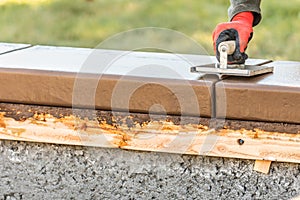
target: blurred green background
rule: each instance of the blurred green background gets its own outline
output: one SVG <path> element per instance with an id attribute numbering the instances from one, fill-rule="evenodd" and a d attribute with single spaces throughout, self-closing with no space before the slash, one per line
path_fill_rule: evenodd
<path id="1" fill-rule="evenodd" d="M 100 42 L 117 33 L 135 28 L 148 27 L 159 27 L 172 29 L 181 32 L 194 39 L 207 50 L 209 54 L 213 55 L 211 34 L 216 24 L 228 20 L 227 13 L 227 9 L 229 5 L 229 0 L 166 0 L 162 1 L 156 0 L 0 0 L 0 42 L 8 42 L 38 44 L 81 47 L 96 47 Z M 300 60 L 300 0 L 291 0 L 287 1 L 277 0 L 262 0 L 262 8 L 263 20 L 255 29 L 254 37 L 249 45 L 247 52 L 251 58 L 261 58 L 277 60 Z"/>

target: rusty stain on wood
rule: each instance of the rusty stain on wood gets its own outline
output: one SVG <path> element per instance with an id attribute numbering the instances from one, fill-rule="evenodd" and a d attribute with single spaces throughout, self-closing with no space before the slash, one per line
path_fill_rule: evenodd
<path id="1" fill-rule="evenodd" d="M 0 127 L 2 128 L 6 128 L 6 125 L 4 119 L 4 114 L 6 113 L 0 112 Z"/>

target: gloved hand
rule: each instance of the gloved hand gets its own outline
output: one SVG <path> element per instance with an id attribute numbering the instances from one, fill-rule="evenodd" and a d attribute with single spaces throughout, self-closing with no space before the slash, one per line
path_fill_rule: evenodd
<path id="1" fill-rule="evenodd" d="M 247 47 L 248 43 L 251 39 L 253 34 L 253 29 L 252 27 L 254 18 L 252 12 L 241 12 L 233 17 L 233 19 L 229 22 L 221 23 L 217 25 L 213 33 L 214 51 L 219 62 L 220 60 L 220 53 L 217 48 L 220 43 L 224 41 L 235 40 L 236 42 L 236 48 L 235 52 L 231 55 L 228 55 L 228 64 L 243 64 L 248 57 L 245 51 Z"/>

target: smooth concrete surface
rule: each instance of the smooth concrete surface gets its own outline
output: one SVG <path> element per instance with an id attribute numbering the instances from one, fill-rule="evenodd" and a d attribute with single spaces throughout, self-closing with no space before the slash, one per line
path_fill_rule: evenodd
<path id="1" fill-rule="evenodd" d="M 1 171 L 0 192 L 0 199 L 290 199 L 300 194 L 300 165 L 294 164 L 273 162 L 268 175 L 253 171 L 254 161 L 244 160 L 173 154 L 146 152 L 128 151 L 115 149 L 91 148 L 23 142 L 1 141 L 0 146 Z"/>
<path id="2" fill-rule="evenodd" d="M 0 43 L 0 55 L 2 54 L 9 53 L 14 51 L 21 50 L 27 48 L 31 46 L 30 44 L 24 44 L 8 43 Z"/>
<path id="3" fill-rule="evenodd" d="M 238 119 L 262 121 L 300 123 L 300 62 L 280 61 L 276 61 L 269 64 L 275 67 L 274 73 L 250 78 L 236 78 L 231 77 L 217 83 L 216 86 L 217 117 L 225 117 L 231 119 Z"/>
<path id="4" fill-rule="evenodd" d="M 217 59 L 213 56 L 167 53 L 139 52 L 133 51 L 125 51 L 98 49 L 80 48 L 45 46 L 36 45 L 32 47 L 0 56 L 0 67 L 4 68 L 19 69 L 30 69 L 50 71 L 82 73 L 105 74 L 109 74 L 125 76 L 134 76 L 143 77 L 162 78 L 186 80 L 197 80 L 201 75 L 190 72 L 190 67 L 193 66 L 215 63 Z M 259 64 L 264 62 L 268 62 L 268 60 L 258 59 L 248 59 L 246 64 Z M 0 49 L 2 45 L 0 42 Z"/>
<path id="5" fill-rule="evenodd" d="M 34 46 L 32 47 L 21 51 L 17 51 L 4 55 L 0 57 L 1 67 L 9 68 L 32 69 L 51 71 L 83 73 L 104 74 L 108 74 L 134 76 L 179 79 L 189 79 L 194 80 L 198 78 L 198 74 L 189 73 L 189 66 L 210 63 L 211 63 L 213 58 L 206 56 L 189 56 L 173 54 L 126 51 L 109 50 L 82 48 L 59 47 L 47 46 Z"/>

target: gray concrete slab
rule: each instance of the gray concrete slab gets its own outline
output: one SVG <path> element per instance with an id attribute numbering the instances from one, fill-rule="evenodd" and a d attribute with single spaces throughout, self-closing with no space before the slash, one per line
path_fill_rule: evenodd
<path id="1" fill-rule="evenodd" d="M 190 62 L 195 62 L 195 64 L 199 64 L 212 61 L 204 61 L 211 59 L 206 56 L 200 56 L 196 60 L 194 56 L 192 61 L 190 61 L 182 55 L 159 53 L 133 52 L 82 48 L 59 47 L 47 46 L 35 46 L 20 52 L 15 52 L 5 55 L 0 58 L 1 63 L 1 67 L 9 68 L 32 69 L 51 71 L 68 72 L 80 72 L 98 74 L 132 75 L 136 76 L 162 78 L 183 79 L 196 79 L 199 75 L 190 73 L 189 70 Z"/>
<path id="2" fill-rule="evenodd" d="M 162 53 L 144 52 L 126 51 L 110 50 L 98 49 L 80 48 L 45 46 L 38 45 L 24 50 L 11 53 L 0 57 L 1 67 L 15 69 L 32 69 L 49 71 L 68 72 L 79 73 L 108 74 L 158 78 L 165 78 L 185 80 L 195 80 L 199 78 L 200 74 L 190 73 L 190 67 L 196 65 L 202 65 L 216 62 L 215 56 L 182 54 Z M 249 59 L 246 64 L 259 64 L 268 60 L 258 59 Z"/>
<path id="3" fill-rule="evenodd" d="M 262 121 L 274 121 L 279 122 L 300 123 L 300 62 L 281 61 L 277 61 L 270 64 L 275 67 L 273 74 L 267 74 L 251 78 L 231 77 L 217 83 L 216 86 L 216 100 L 217 106 L 216 108 L 218 117 L 225 117 L 231 119 L 238 119 Z"/>

